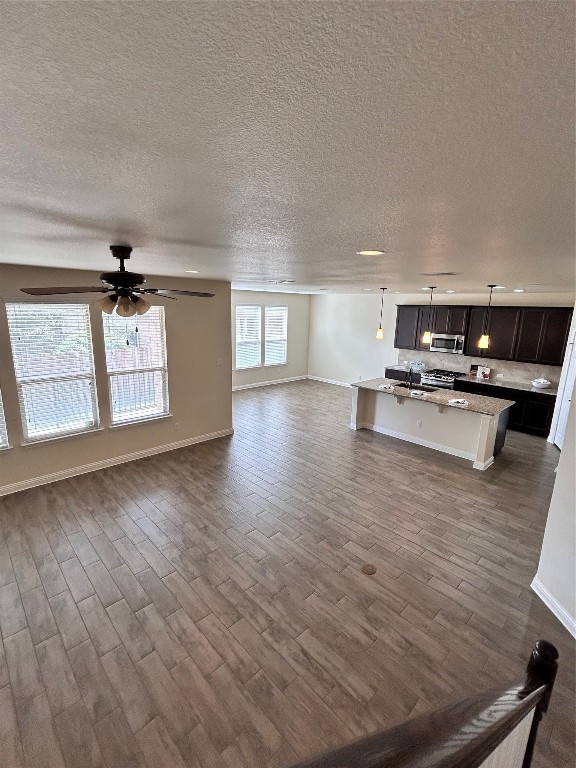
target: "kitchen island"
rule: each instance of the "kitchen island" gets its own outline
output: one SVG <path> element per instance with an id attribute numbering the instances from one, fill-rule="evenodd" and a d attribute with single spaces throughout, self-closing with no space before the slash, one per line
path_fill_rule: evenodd
<path id="1" fill-rule="evenodd" d="M 391 379 L 380 378 L 352 384 L 353 395 L 350 429 L 367 429 L 473 461 L 474 469 L 485 470 L 490 466 L 503 447 L 510 408 L 514 405 L 514 401 L 472 394 L 457 393 L 450 389 L 428 388 L 424 391 L 418 387 L 411 389 Z M 452 404 L 448 401 L 465 397 L 466 405 Z"/>

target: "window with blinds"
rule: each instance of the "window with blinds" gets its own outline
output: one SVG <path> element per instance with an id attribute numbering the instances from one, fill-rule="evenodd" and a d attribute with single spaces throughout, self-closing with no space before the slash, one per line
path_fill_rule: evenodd
<path id="1" fill-rule="evenodd" d="M 279 306 L 265 306 L 265 331 L 264 335 L 265 343 L 264 362 L 265 366 L 286 364 L 287 360 L 287 323 L 288 311 L 287 307 Z"/>
<path id="2" fill-rule="evenodd" d="M 33 441 L 86 431 L 98 425 L 98 417 L 88 304 L 52 304 L 24 302 L 6 304 L 6 308 L 24 433 L 26 441 Z"/>
<path id="3" fill-rule="evenodd" d="M 115 314 L 103 315 L 105 349 L 113 424 L 141 421 L 166 415 L 168 410 L 167 363 L 164 316 L 164 306 L 153 306 L 145 315 L 123 318 Z"/>
<path id="4" fill-rule="evenodd" d="M 235 369 L 242 369 L 287 364 L 287 329 L 288 307 L 282 306 L 237 305 L 235 313 Z"/>
<path id="5" fill-rule="evenodd" d="M 237 305 L 235 316 L 235 369 L 246 369 L 260 366 L 262 357 L 261 348 L 261 306 Z"/>
<path id="6" fill-rule="evenodd" d="M 6 425 L 1 394 L 0 395 L 0 450 L 8 447 L 8 441 Z"/>

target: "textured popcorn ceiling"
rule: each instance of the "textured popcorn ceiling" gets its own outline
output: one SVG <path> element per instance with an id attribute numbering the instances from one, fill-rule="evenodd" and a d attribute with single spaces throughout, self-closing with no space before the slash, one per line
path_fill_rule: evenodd
<path id="1" fill-rule="evenodd" d="M 362 2 L 209 0 L 205 2 L 2 2 L 0 9 L 0 262 L 103 270 L 114 267 L 106 246 L 120 240 L 138 246 L 131 267 L 151 274 L 178 275 L 195 268 L 204 277 L 232 279 L 237 286 L 266 287 L 271 280 L 294 280 L 293 288 L 356 291 L 380 285 L 412 291 L 428 284 L 476 292 L 489 282 L 549 293 L 574 291 L 574 4 L 570 2 Z M 354 255 L 360 248 L 381 248 L 387 255 L 373 259 Z M 420 272 L 458 272 L 456 277 L 423 278 Z"/>

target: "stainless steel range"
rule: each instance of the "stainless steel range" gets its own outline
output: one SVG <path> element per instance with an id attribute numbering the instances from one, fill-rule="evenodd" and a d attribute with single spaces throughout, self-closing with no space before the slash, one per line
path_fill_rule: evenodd
<path id="1" fill-rule="evenodd" d="M 424 384 L 447 388 L 453 388 L 455 379 L 466 376 L 466 374 L 462 372 L 458 372 L 439 369 L 432 369 L 421 372 L 421 382 Z"/>

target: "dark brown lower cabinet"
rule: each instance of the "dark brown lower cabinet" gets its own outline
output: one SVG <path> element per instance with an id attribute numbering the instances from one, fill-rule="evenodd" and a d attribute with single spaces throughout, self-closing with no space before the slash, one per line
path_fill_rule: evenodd
<path id="1" fill-rule="evenodd" d="M 523 416 L 521 425 L 525 431 L 545 436 L 549 435 L 554 408 L 554 402 L 549 403 L 538 401 L 530 401 L 526 400 L 524 404 Z"/>
<path id="2" fill-rule="evenodd" d="M 547 437 L 550 431 L 556 396 L 552 394 L 528 391 L 490 385 L 486 385 L 465 379 L 457 379 L 454 388 L 458 391 L 515 401 L 514 405 L 510 410 L 508 429 L 514 430 Z"/>

